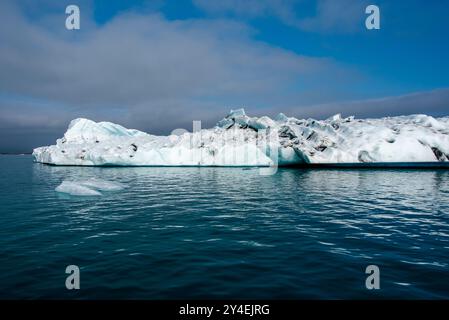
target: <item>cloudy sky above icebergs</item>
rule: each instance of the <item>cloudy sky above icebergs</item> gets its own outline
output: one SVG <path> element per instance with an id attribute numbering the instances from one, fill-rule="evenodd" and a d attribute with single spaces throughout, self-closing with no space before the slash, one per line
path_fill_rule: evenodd
<path id="1" fill-rule="evenodd" d="M 449 3 L 441 1 L 287 0 L 138 0 L 130 1 L 108 0 L 17 0 L 1 0 L 0 5 L 0 152 L 26 152 L 37 146 L 51 144 L 63 134 L 70 120 L 79 117 L 110 121 L 156 134 L 166 134 L 177 128 L 191 129 L 192 120 L 203 120 L 203 126 L 211 126 L 233 108 L 244 107 L 250 115 L 275 115 L 281 111 L 292 116 L 325 118 L 337 112 L 358 117 L 373 117 L 404 114 L 424 113 L 436 116 L 449 115 L 449 34 L 446 16 L 449 11 Z M 381 29 L 368 31 L 364 26 L 365 8 L 369 4 L 379 5 L 381 12 Z M 70 4 L 79 5 L 81 12 L 81 29 L 76 31 L 65 30 L 65 7 Z"/>

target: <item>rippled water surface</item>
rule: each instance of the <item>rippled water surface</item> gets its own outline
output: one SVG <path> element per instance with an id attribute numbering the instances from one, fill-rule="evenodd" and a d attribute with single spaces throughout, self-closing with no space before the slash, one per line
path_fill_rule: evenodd
<path id="1" fill-rule="evenodd" d="M 0 298 L 7 298 L 310 298 L 314 299 L 331 298 L 449 298 L 449 170 L 371 170 L 363 169 L 331 170 L 281 169 L 273 176 L 260 176 L 258 169 L 226 168 L 134 168 L 54 167 L 33 163 L 31 156 L 0 156 Z M 53 190 L 64 180 L 85 179 L 96 178 L 119 182 L 127 186 L 124 190 L 91 197 L 65 196 Z M 65 290 L 65 267 L 73 263 L 81 268 L 81 290 Z M 373 263 L 380 268 L 381 290 L 365 289 L 365 267 Z"/>

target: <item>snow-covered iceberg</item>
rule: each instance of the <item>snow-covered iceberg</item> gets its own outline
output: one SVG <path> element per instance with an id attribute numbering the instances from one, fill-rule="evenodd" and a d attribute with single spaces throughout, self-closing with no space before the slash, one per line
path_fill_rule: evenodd
<path id="1" fill-rule="evenodd" d="M 33 151 L 35 160 L 42 163 L 58 165 L 101 166 L 113 165 L 124 166 L 261 166 L 328 163 L 336 163 L 444 162 L 449 161 L 449 117 L 437 118 L 424 115 L 416 115 L 370 119 L 343 118 L 338 114 L 325 120 L 305 119 L 298 119 L 280 114 L 273 119 L 266 116 L 260 117 L 248 117 L 243 109 L 232 111 L 213 128 L 187 132 L 181 135 L 155 136 L 137 130 L 127 129 L 117 124 L 80 119 L 73 120 L 63 138 L 57 140 L 56 145 L 37 148 Z"/>

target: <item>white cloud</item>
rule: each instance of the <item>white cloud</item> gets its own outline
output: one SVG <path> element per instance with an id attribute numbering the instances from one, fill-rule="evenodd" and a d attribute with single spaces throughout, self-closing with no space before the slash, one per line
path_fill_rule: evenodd
<path id="1" fill-rule="evenodd" d="M 200 0 L 193 0 L 198 7 L 211 14 L 220 15 L 236 15 L 241 17 L 252 18 L 274 16 L 287 25 L 295 27 L 305 31 L 316 32 L 337 33 L 341 33 L 363 31 L 363 22 L 366 17 L 365 12 L 365 8 L 370 2 L 366 0 L 319 0 L 315 1 L 295 0 L 224 0 L 220 1 Z M 309 15 L 305 15 L 303 9 L 307 7 L 311 11 Z M 315 12 L 308 7 L 312 4 L 315 9 Z"/>
<path id="2" fill-rule="evenodd" d="M 317 12 L 315 16 L 302 19 L 297 22 L 297 26 L 304 30 L 310 31 L 327 32 L 336 32 L 334 33 L 365 31 L 363 22 L 366 20 L 365 8 L 370 2 L 366 0 L 319 0 L 317 3 Z"/>

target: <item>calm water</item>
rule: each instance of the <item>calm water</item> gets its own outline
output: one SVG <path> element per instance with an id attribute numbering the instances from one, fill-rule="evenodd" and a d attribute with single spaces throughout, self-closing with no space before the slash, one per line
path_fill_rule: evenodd
<path id="1" fill-rule="evenodd" d="M 283 169 L 273 176 L 260 176 L 257 169 L 247 170 L 240 168 L 100 168 L 52 167 L 33 163 L 31 156 L 0 156 L 0 298 L 257 298 L 425 298 L 436 299 L 449 297 L 449 170 L 317 170 Z M 53 189 L 65 179 L 78 179 L 91 177 L 121 182 L 129 187 L 123 191 L 106 193 L 99 197 L 63 197 Z M 81 290 L 65 290 L 65 267 L 72 263 L 81 268 Z M 381 289 L 376 291 L 365 290 L 365 267 L 371 263 L 380 267 Z"/>

